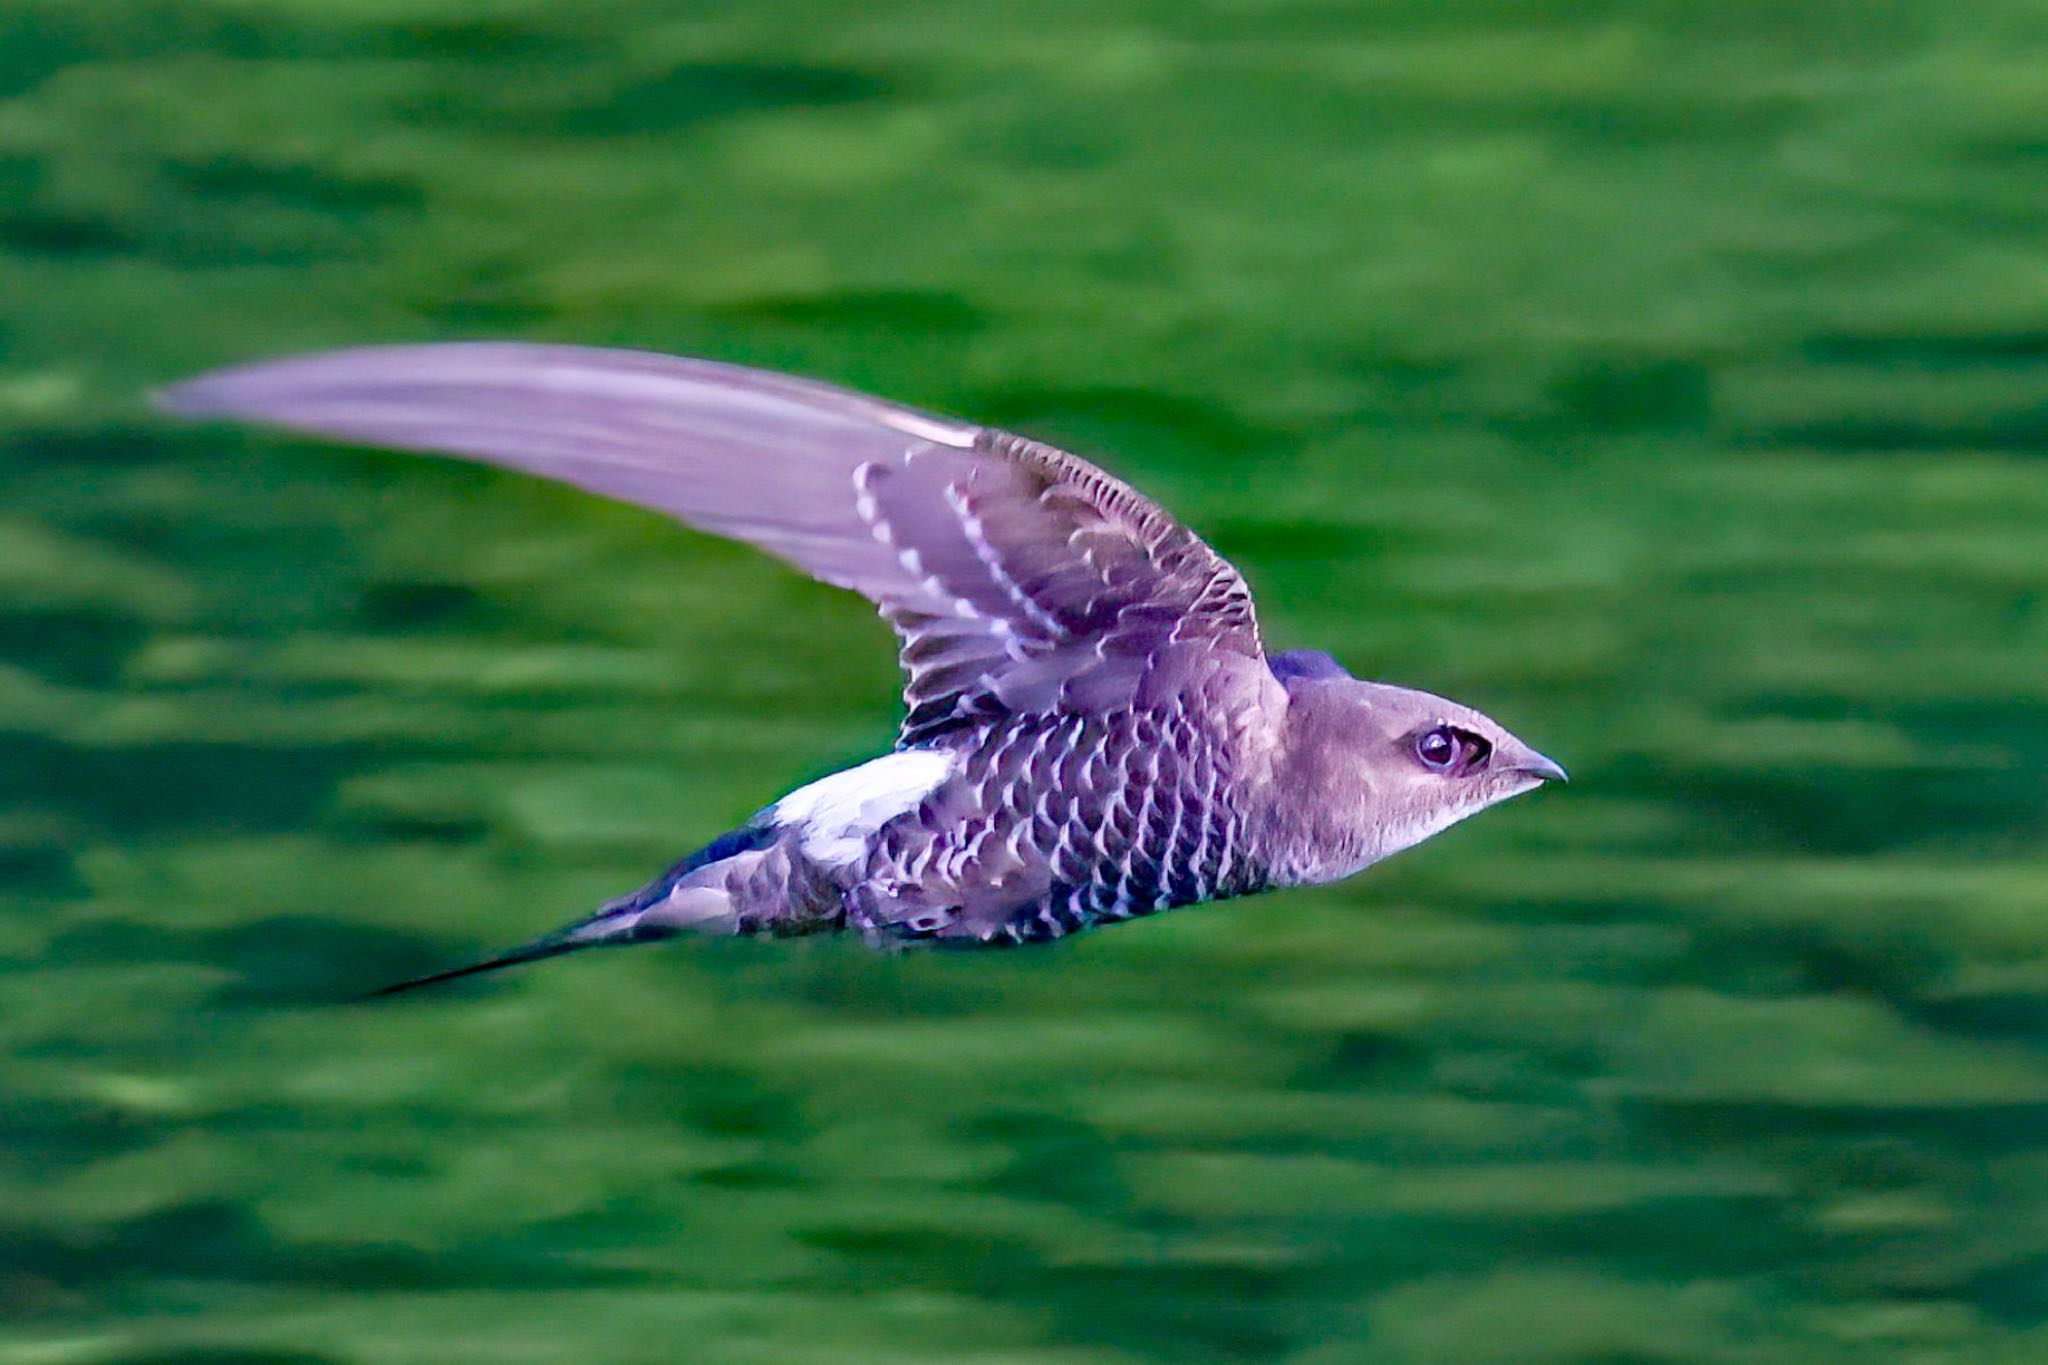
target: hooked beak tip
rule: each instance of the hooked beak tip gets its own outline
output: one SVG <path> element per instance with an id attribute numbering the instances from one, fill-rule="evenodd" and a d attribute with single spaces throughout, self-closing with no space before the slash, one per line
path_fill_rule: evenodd
<path id="1" fill-rule="evenodd" d="M 1569 783 L 1569 776 L 1565 769 L 1553 760 L 1545 756 L 1533 752 L 1515 766 L 1515 771 L 1527 774 L 1546 782 Z"/>

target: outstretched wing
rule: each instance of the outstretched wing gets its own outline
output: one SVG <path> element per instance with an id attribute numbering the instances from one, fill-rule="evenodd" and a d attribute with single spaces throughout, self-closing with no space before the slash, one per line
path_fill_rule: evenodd
<path id="1" fill-rule="evenodd" d="M 1095 713 L 1186 696 L 1263 658 L 1249 589 L 1233 566 L 1153 503 L 1079 457 L 1007 433 L 933 416 L 820 383 L 732 365 L 639 352 L 507 343 L 460 343 L 339 350 L 213 372 L 162 393 L 163 406 L 184 416 L 237 418 L 336 439 L 459 456 L 527 471 L 668 513 L 691 526 L 753 543 L 823 580 L 872 599 L 901 636 L 908 708 L 900 743 L 914 746 L 1003 714 Z"/>

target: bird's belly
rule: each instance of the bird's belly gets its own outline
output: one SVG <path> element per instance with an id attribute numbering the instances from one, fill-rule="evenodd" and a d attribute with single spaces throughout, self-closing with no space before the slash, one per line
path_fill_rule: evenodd
<path id="1" fill-rule="evenodd" d="M 913 810 L 879 830 L 847 895 L 848 925 L 882 940 L 926 939 L 999 944 L 1050 940 L 1087 927 L 1264 888 L 1265 880 L 1250 858 L 1243 814 L 1229 798 L 1228 774 L 1214 754 L 1158 717 L 1131 717 L 1122 733 L 1079 725 L 1001 737 L 965 756 L 953 775 Z"/>

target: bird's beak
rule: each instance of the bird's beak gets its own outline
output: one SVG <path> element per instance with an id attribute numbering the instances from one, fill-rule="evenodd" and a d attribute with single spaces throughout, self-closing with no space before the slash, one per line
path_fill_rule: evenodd
<path id="1" fill-rule="evenodd" d="M 1570 780 L 1565 769 L 1555 761 L 1533 750 L 1525 750 L 1508 765 L 1509 771 L 1530 775 L 1544 781 L 1566 783 Z"/>

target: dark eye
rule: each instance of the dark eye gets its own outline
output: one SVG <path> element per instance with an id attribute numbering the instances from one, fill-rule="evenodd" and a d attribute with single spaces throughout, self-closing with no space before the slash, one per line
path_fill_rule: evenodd
<path id="1" fill-rule="evenodd" d="M 1440 773 L 1464 775 L 1483 770 L 1490 756 L 1491 744 L 1481 736 L 1453 726 L 1441 725 L 1421 733 L 1414 742 L 1414 751 L 1417 758 L 1425 767 Z"/>
<path id="2" fill-rule="evenodd" d="M 1426 767 L 1438 770 L 1447 770 L 1454 766 L 1460 751 L 1455 733 L 1450 727 L 1440 726 L 1424 733 L 1415 741 L 1415 751 L 1418 758 Z"/>

